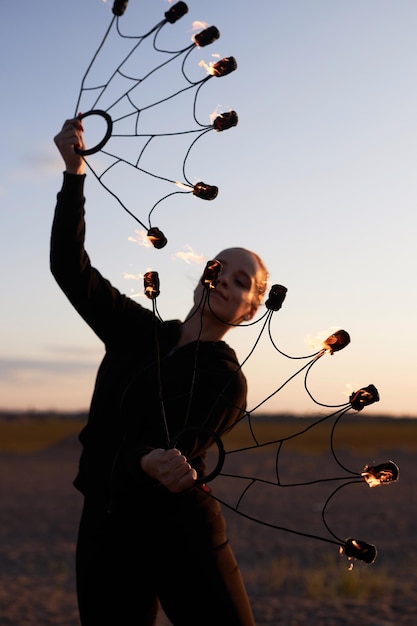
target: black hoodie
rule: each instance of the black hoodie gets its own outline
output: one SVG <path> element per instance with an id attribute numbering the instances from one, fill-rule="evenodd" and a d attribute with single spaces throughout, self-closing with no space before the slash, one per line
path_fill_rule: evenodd
<path id="1" fill-rule="evenodd" d="M 167 448 L 174 444 L 188 459 L 200 475 L 204 475 L 206 450 L 214 442 L 211 433 L 223 434 L 243 417 L 246 404 L 246 381 L 241 371 L 234 351 L 224 342 L 195 342 L 177 348 L 181 323 L 177 320 L 163 322 L 150 311 L 121 293 L 92 266 L 84 247 L 85 228 L 84 215 L 84 176 L 64 174 L 64 182 L 58 197 L 51 237 L 51 270 L 60 287 L 78 312 L 105 345 L 105 355 L 98 371 L 87 424 L 80 434 L 83 449 L 75 485 L 83 494 L 106 500 L 130 500 L 143 490 L 156 485 L 140 468 L 140 457 L 152 448 Z M 185 427 L 189 430 L 178 437 Z"/>

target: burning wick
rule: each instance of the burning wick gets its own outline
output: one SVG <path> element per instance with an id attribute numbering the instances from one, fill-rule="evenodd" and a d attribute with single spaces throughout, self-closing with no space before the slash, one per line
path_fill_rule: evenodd
<path id="1" fill-rule="evenodd" d="M 212 125 L 215 130 L 219 132 L 229 129 L 232 127 L 237 126 L 238 122 L 238 117 L 236 111 L 232 111 L 228 112 L 222 113 L 215 118 Z"/>
<path id="2" fill-rule="evenodd" d="M 127 8 L 128 0 L 115 0 L 112 9 L 113 14 L 116 16 L 122 16 Z"/>
<path id="3" fill-rule="evenodd" d="M 206 266 L 200 281 L 203 286 L 208 289 L 213 289 L 217 286 L 218 278 L 222 270 L 222 266 L 220 262 L 216 259 L 207 262 Z"/>
<path id="4" fill-rule="evenodd" d="M 198 197 L 205 200 L 212 200 L 216 198 L 218 194 L 218 187 L 209 185 L 204 183 L 200 181 L 194 186 L 193 190 L 193 194 Z"/>
<path id="5" fill-rule="evenodd" d="M 174 5 L 164 14 L 167 21 L 172 24 L 176 22 L 188 12 L 188 7 L 185 2 L 180 1 Z"/>
<path id="6" fill-rule="evenodd" d="M 372 384 L 355 392 L 349 398 L 352 408 L 358 411 L 360 411 L 366 406 L 379 401 L 379 396 L 378 391 L 375 386 Z"/>
<path id="7" fill-rule="evenodd" d="M 375 466 L 366 465 L 362 471 L 361 475 L 370 487 L 371 488 L 397 481 L 399 478 L 399 468 L 393 461 L 389 461 Z"/>
<path id="8" fill-rule="evenodd" d="M 214 25 L 204 30 L 194 36 L 194 40 L 197 46 L 203 47 L 212 43 L 220 37 L 220 32 Z"/>
<path id="9" fill-rule="evenodd" d="M 278 311 L 281 307 L 286 296 L 287 288 L 281 285 L 276 284 L 271 287 L 268 297 L 264 305 L 270 310 L 274 311 Z"/>
<path id="10" fill-rule="evenodd" d="M 375 560 L 377 555 L 377 551 L 375 546 L 359 540 L 351 538 L 349 538 L 342 549 L 348 558 L 355 558 L 363 561 L 369 564 L 373 563 Z"/>
<path id="11" fill-rule="evenodd" d="M 333 334 L 328 337 L 323 343 L 324 348 L 329 351 L 331 355 L 347 346 L 350 342 L 350 336 L 346 331 L 342 330 L 338 330 Z"/>
<path id="12" fill-rule="evenodd" d="M 160 286 L 158 273 L 155 271 L 149 271 L 144 274 L 144 293 L 149 299 L 153 300 L 159 296 L 160 292 Z"/>
<path id="13" fill-rule="evenodd" d="M 165 236 L 162 231 L 161 231 L 156 227 L 152 227 L 148 230 L 147 235 L 148 239 L 150 240 L 153 246 L 157 249 L 162 249 L 167 244 L 167 240 Z"/>
<path id="14" fill-rule="evenodd" d="M 237 69 L 237 63 L 235 57 L 226 57 L 213 64 L 211 70 L 213 75 L 220 77 L 229 74 Z"/>

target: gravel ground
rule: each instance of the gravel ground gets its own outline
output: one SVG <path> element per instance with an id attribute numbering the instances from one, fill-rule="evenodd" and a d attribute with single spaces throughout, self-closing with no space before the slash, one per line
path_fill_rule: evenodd
<path id="1" fill-rule="evenodd" d="M 246 493 L 239 510 L 289 530 L 325 538 L 320 540 L 266 527 L 250 521 L 231 510 L 225 509 L 230 538 L 245 579 L 258 626 L 415 626 L 417 611 L 417 547 L 415 524 L 417 510 L 415 488 L 417 472 L 412 451 L 397 450 L 386 455 L 382 450 L 376 459 L 364 459 L 344 450 L 339 458 L 343 466 L 360 472 L 365 463 L 393 459 L 401 468 L 400 482 L 372 490 L 364 484 L 348 485 L 334 496 L 326 507 L 325 526 L 321 514 L 324 504 L 337 485 L 331 482 L 288 488 L 272 488 L 266 483 L 257 483 Z M 74 588 L 74 548 L 81 498 L 71 484 L 77 465 L 79 450 L 76 438 L 72 438 L 45 451 L 23 455 L 0 453 L 0 493 L 1 501 L 0 546 L 0 626 L 79 626 Z M 280 477 L 283 485 L 307 480 L 345 475 L 328 455 L 304 455 L 294 452 L 280 457 Z M 255 473 L 268 481 L 274 471 L 276 459 L 265 450 L 239 459 L 239 455 L 229 455 L 224 470 L 230 473 Z M 373 565 L 356 562 L 351 572 L 345 555 L 339 555 L 331 533 L 341 538 L 354 537 L 377 545 L 379 555 Z M 213 485 L 219 497 L 234 506 L 244 485 L 241 480 L 218 478 Z M 170 626 L 162 614 L 157 626 Z"/>

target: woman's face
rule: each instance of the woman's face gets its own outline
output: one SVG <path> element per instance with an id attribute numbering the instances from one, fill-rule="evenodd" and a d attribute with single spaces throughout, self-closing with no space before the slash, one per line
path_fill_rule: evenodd
<path id="1" fill-rule="evenodd" d="M 222 267 L 216 287 L 208 291 L 208 302 L 205 306 L 215 317 L 228 324 L 238 324 L 243 321 L 252 319 L 258 307 L 259 293 L 257 284 L 265 278 L 256 258 L 250 251 L 238 248 L 231 248 L 223 251 L 215 258 L 221 262 Z M 201 288 L 196 289 L 196 300 L 201 294 Z"/>

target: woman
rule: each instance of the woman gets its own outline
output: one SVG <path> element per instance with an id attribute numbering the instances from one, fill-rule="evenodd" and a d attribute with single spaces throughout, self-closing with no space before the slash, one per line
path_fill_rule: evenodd
<path id="1" fill-rule="evenodd" d="M 201 479 L 205 474 L 205 454 L 213 439 L 231 428 L 244 414 L 246 402 L 246 383 L 233 350 L 221 339 L 229 328 L 253 317 L 265 291 L 267 275 L 260 257 L 244 248 L 225 249 L 218 257 L 222 268 L 216 287 L 208 291 L 200 281 L 194 293 L 194 303 L 184 323 L 177 320 L 162 322 L 150 311 L 123 295 L 94 269 L 84 248 L 84 161 L 73 148 L 84 148 L 82 123 L 78 118 L 66 121 L 55 142 L 65 162 L 64 182 L 58 197 L 51 237 L 51 269 L 58 283 L 75 308 L 104 343 L 106 352 L 98 372 L 87 424 L 79 436 L 83 447 L 75 486 L 85 496 L 77 543 L 77 592 L 82 626 L 100 626 L 104 624 L 146 626 L 155 625 L 159 602 L 174 626 L 252 626 L 254 622 L 242 579 L 228 541 L 219 505 Z"/>

